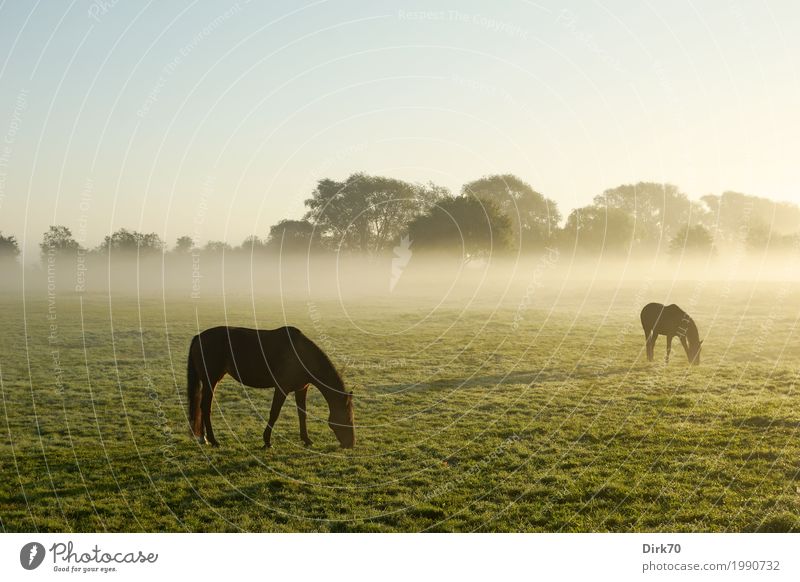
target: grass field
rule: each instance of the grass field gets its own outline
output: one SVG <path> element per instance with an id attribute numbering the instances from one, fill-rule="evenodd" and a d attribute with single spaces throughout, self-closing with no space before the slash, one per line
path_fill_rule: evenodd
<path id="1" fill-rule="evenodd" d="M 0 371 L 2 375 L 0 528 L 9 531 L 800 531 L 800 398 L 796 389 L 800 366 L 799 299 L 797 284 L 617 284 L 532 287 L 523 282 L 506 293 L 486 292 L 466 300 L 386 296 L 354 300 L 281 298 L 253 301 L 245 295 L 201 299 L 63 294 L 51 305 L 45 291 L 0 297 Z M 287 321 L 297 325 L 331 355 L 356 393 L 357 446 L 344 452 L 324 422 L 328 409 L 316 390 L 309 401 L 312 448 L 302 448 L 291 398 L 277 424 L 271 451 L 259 448 L 272 392 L 248 389 L 226 378 L 219 387 L 213 416 L 220 449 L 197 445 L 189 436 L 185 418 L 185 372 L 188 341 L 199 329 L 222 323 L 273 328 Z M 701 367 L 688 367 L 678 341 L 669 366 L 646 362 L 638 309 L 650 299 L 678 303 L 695 316 L 705 341 Z M 664 339 L 657 344 L 657 357 L 663 361 Z"/>

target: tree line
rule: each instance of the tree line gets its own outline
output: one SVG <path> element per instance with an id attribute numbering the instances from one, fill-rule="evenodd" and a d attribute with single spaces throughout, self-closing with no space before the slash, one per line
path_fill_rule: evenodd
<path id="1" fill-rule="evenodd" d="M 272 226 L 266 236 L 251 235 L 235 247 L 224 241 L 209 241 L 203 245 L 189 236 L 180 236 L 170 249 L 157 233 L 143 233 L 123 228 L 104 237 L 103 243 L 92 249 L 82 248 L 67 226 L 53 225 L 44 233 L 40 246 L 43 259 L 52 254 L 83 253 L 102 255 L 113 253 L 144 255 L 168 252 L 176 254 L 265 253 L 310 253 L 341 252 L 369 255 L 389 254 L 402 240 L 419 252 L 456 253 L 469 259 L 502 252 L 535 252 L 554 247 L 580 253 L 611 253 L 652 252 L 658 248 L 674 253 L 712 253 L 727 246 L 742 245 L 753 252 L 795 249 L 800 241 L 800 209 L 796 205 L 730 191 L 692 201 L 673 184 L 642 182 L 609 189 L 594 197 L 590 205 L 572 210 L 563 222 L 557 203 L 538 192 L 519 177 L 508 174 L 487 176 L 465 184 L 457 195 L 434 183 L 416 184 L 392 178 L 356 173 L 341 181 L 321 178 L 305 203 L 306 211 L 302 219 L 284 219 Z M 0 234 L 0 257 L 15 257 L 20 253 L 16 237 Z"/>

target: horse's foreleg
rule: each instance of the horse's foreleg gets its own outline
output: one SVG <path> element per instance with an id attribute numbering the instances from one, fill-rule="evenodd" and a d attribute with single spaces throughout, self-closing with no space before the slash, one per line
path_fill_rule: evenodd
<path id="1" fill-rule="evenodd" d="M 671 347 L 673 338 L 674 337 L 670 335 L 668 336 L 667 337 L 667 349 L 666 354 L 665 363 L 668 363 L 671 351 Z"/>
<path id="2" fill-rule="evenodd" d="M 310 446 L 313 444 L 307 432 L 307 424 L 306 420 L 307 414 L 306 409 L 306 405 L 308 386 L 306 386 L 301 389 L 295 391 L 295 399 L 298 412 L 300 431 L 300 437 L 306 446 Z"/>
<path id="3" fill-rule="evenodd" d="M 220 446 L 214 436 L 211 420 L 211 409 L 214 393 L 214 387 L 203 381 L 202 391 L 203 393 L 201 406 L 205 437 L 210 444 L 215 447 Z"/>
<path id="4" fill-rule="evenodd" d="M 270 412 L 270 416 L 266 427 L 263 434 L 264 448 L 268 448 L 271 447 L 271 436 L 272 430 L 279 415 L 286 398 L 286 394 L 277 386 L 275 390 Z"/>

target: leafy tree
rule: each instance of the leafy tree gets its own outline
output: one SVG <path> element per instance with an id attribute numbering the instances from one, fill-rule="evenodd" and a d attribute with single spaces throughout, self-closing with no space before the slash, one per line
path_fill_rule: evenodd
<path id="1" fill-rule="evenodd" d="M 0 231 L 0 259 L 16 258 L 20 253 L 19 245 L 14 235 L 4 236 Z"/>
<path id="2" fill-rule="evenodd" d="M 155 233 L 144 234 L 136 231 L 132 231 L 122 228 L 110 235 L 104 236 L 104 242 L 97 248 L 101 252 L 118 252 L 128 254 L 137 254 L 144 255 L 163 251 L 164 245 L 159 236 Z"/>
<path id="3" fill-rule="evenodd" d="M 222 241 L 208 241 L 203 249 L 207 253 L 218 254 L 216 253 L 230 252 L 232 249 L 231 245 L 226 242 Z"/>
<path id="4" fill-rule="evenodd" d="M 192 237 L 184 235 L 178 238 L 174 248 L 174 252 L 179 253 L 185 254 L 190 252 L 194 247 L 194 242 Z"/>
<path id="5" fill-rule="evenodd" d="M 319 231 L 308 220 L 293 220 L 285 219 L 270 228 L 270 232 L 266 244 L 267 248 L 274 251 L 279 251 L 291 253 L 301 253 L 316 249 L 319 244 Z"/>
<path id="6" fill-rule="evenodd" d="M 425 214 L 414 219 L 409 227 L 410 244 L 422 251 L 439 251 L 449 253 L 460 253 L 468 260 L 489 255 L 494 251 L 507 249 L 512 233 L 511 220 L 500 210 L 495 203 L 468 196 L 461 196 L 453 198 L 445 198 Z"/>
<path id="7" fill-rule="evenodd" d="M 726 190 L 722 195 L 706 195 L 701 198 L 708 209 L 707 224 L 716 228 L 721 239 L 730 243 L 748 238 L 750 230 L 755 230 L 753 237 L 761 236 L 763 227 L 777 235 L 790 235 L 800 231 L 800 209 L 797 205 L 785 202 L 777 202 L 769 199 Z"/>
<path id="8" fill-rule="evenodd" d="M 389 249 L 407 229 L 409 223 L 417 216 L 423 213 L 446 193 L 445 189 L 430 184 L 425 186 L 412 184 L 395 179 L 358 173 L 351 175 L 343 183 L 327 179 L 320 180 L 311 197 L 305 201 L 308 210 L 304 218 L 313 222 L 320 233 L 321 240 L 332 247 L 359 251 L 363 253 L 378 253 Z"/>
<path id="9" fill-rule="evenodd" d="M 514 234 L 523 249 L 542 248 L 557 231 L 561 217 L 556 203 L 537 192 L 528 184 L 516 176 L 509 174 L 502 175 L 490 175 L 468 183 L 462 187 L 462 195 L 473 195 L 483 200 L 493 202 L 510 219 Z"/>
<path id="10" fill-rule="evenodd" d="M 163 252 L 165 245 L 157 233 L 149 233 L 145 234 L 137 233 L 139 236 L 139 245 L 140 253 L 148 253 Z"/>
<path id="11" fill-rule="evenodd" d="M 101 245 L 99 250 L 104 251 L 119 251 L 125 253 L 136 253 L 139 249 L 139 233 L 132 232 L 124 228 L 104 237 L 104 241 Z"/>
<path id="12" fill-rule="evenodd" d="M 245 238 L 240 246 L 237 250 L 247 253 L 256 253 L 262 251 L 266 248 L 266 243 L 261 238 L 256 235 L 250 235 Z"/>
<path id="13" fill-rule="evenodd" d="M 746 231 L 745 245 L 749 251 L 756 252 L 762 252 L 767 250 L 774 251 L 787 251 L 792 249 L 798 242 L 798 235 L 794 234 L 780 234 L 770 229 L 770 227 L 762 223 L 757 223 Z"/>
<path id="14" fill-rule="evenodd" d="M 42 256 L 48 255 L 48 253 L 53 252 L 60 254 L 68 252 L 76 252 L 80 247 L 79 243 L 75 240 L 69 228 L 65 226 L 50 226 L 48 231 L 43 234 L 43 239 L 40 246 Z"/>
<path id="15" fill-rule="evenodd" d="M 701 225 L 693 225 L 695 226 L 684 225 L 670 242 L 670 252 L 677 255 L 684 254 L 707 254 L 713 252 L 713 237 L 707 228 Z"/>
<path id="16" fill-rule="evenodd" d="M 608 190 L 594 198 L 594 206 L 622 210 L 632 217 L 634 221 L 633 239 L 636 244 L 654 246 L 661 240 L 670 240 L 682 225 L 698 223 L 703 217 L 704 210 L 700 205 L 692 202 L 672 184 L 663 183 L 640 182 L 632 185 L 624 185 Z"/>
<path id="17" fill-rule="evenodd" d="M 568 217 L 561 235 L 562 246 L 571 247 L 583 252 L 627 252 L 631 246 L 634 233 L 634 219 L 626 210 L 595 205 L 573 210 Z"/>
<path id="18" fill-rule="evenodd" d="M 765 224 L 761 223 L 757 223 L 752 227 L 746 229 L 745 244 L 749 251 L 761 251 L 766 250 L 769 245 L 772 233 L 769 227 Z"/>

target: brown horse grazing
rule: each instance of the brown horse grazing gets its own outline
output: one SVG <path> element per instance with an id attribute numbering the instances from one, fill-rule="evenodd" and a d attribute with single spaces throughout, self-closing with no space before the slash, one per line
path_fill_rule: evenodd
<path id="1" fill-rule="evenodd" d="M 191 340 L 187 369 L 189 419 L 193 434 L 202 443 L 208 442 L 214 446 L 219 446 L 213 433 L 210 415 L 212 402 L 216 385 L 227 373 L 244 385 L 256 388 L 275 388 L 268 424 L 263 434 L 264 448 L 271 447 L 271 433 L 287 395 L 294 391 L 299 418 L 301 439 L 308 446 L 312 444 L 306 427 L 306 398 L 309 383 L 315 385 L 326 400 L 330 411 L 328 423 L 343 448 L 353 448 L 355 441 L 353 407 L 353 393 L 345 391 L 342 379 L 325 353 L 299 330 L 293 327 L 284 327 L 273 330 L 259 330 L 236 327 L 219 326 L 205 330 Z"/>
<path id="2" fill-rule="evenodd" d="M 697 327 L 692 318 L 675 304 L 665 306 L 659 303 L 650 303 L 642 309 L 640 317 L 646 338 L 647 356 L 649 361 L 653 361 L 655 341 L 658 335 L 667 335 L 667 351 L 665 361 L 669 361 L 672 341 L 675 336 L 679 337 L 690 363 L 699 366 L 702 341 L 699 338 L 699 333 Z"/>

